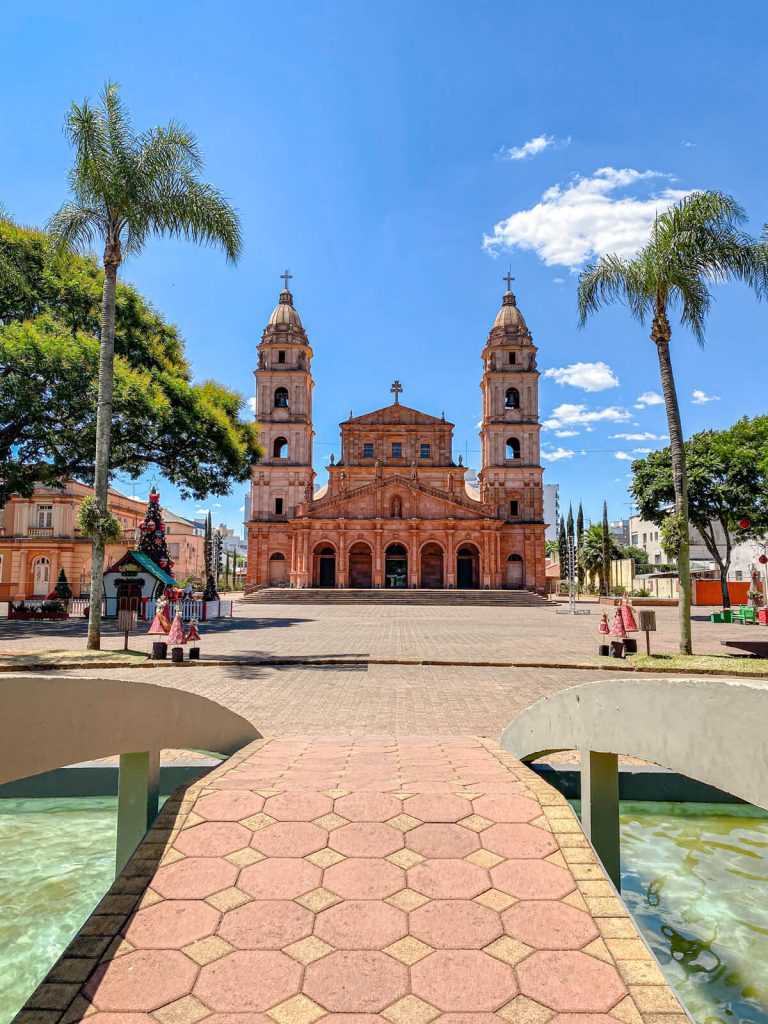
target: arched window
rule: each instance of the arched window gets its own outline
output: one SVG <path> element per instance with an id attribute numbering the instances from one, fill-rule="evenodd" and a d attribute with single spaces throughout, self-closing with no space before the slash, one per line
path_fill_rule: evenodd
<path id="1" fill-rule="evenodd" d="M 505 458 L 509 460 L 514 459 L 519 459 L 521 456 L 521 448 L 519 438 L 511 437 L 506 439 L 506 445 Z"/>
<path id="2" fill-rule="evenodd" d="M 275 390 L 274 397 L 274 408 L 289 408 L 289 397 L 288 390 L 284 387 L 280 387 Z"/>
<path id="3" fill-rule="evenodd" d="M 519 391 L 515 388 L 511 387 L 506 390 L 505 404 L 505 408 L 510 409 L 518 409 L 520 405 L 520 398 Z"/>
<path id="4" fill-rule="evenodd" d="M 278 437 L 274 440 L 273 447 L 273 457 L 283 459 L 288 457 L 288 442 L 286 438 L 282 437 Z"/>
<path id="5" fill-rule="evenodd" d="M 270 557 L 270 561 L 285 561 L 285 555 L 281 552 L 274 552 Z"/>

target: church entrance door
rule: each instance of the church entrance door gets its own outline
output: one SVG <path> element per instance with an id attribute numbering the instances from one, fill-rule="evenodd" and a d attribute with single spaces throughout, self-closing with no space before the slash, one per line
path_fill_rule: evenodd
<path id="1" fill-rule="evenodd" d="M 521 555 L 513 554 L 509 556 L 507 563 L 507 589 L 523 589 L 524 585 L 524 564 Z"/>
<path id="2" fill-rule="evenodd" d="M 332 547 L 325 547 L 320 550 L 317 560 L 318 565 L 316 577 L 316 586 L 323 588 L 332 588 L 336 586 L 336 554 Z"/>
<path id="3" fill-rule="evenodd" d="M 479 589 L 479 554 L 476 548 L 470 545 L 465 545 L 457 551 L 457 588 L 464 589 Z"/>
<path id="4" fill-rule="evenodd" d="M 270 557 L 268 571 L 268 579 L 270 586 L 283 586 L 287 583 L 288 577 L 288 566 L 284 554 L 280 552 L 275 552 Z"/>
<path id="5" fill-rule="evenodd" d="M 372 553 L 370 547 L 363 542 L 352 545 L 349 552 L 349 566 L 350 588 L 370 588 L 372 584 Z"/>
<path id="6" fill-rule="evenodd" d="M 443 550 L 437 543 L 429 543 L 422 548 L 421 555 L 421 587 L 428 589 L 441 589 L 444 585 L 444 575 Z"/>
<path id="7" fill-rule="evenodd" d="M 408 565 L 407 550 L 402 544 L 391 544 L 385 551 L 385 588 L 407 588 L 407 575 Z"/>

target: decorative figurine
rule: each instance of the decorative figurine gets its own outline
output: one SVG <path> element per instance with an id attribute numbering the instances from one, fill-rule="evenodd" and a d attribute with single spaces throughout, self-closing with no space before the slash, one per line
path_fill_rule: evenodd
<path id="1" fill-rule="evenodd" d="M 171 628 L 171 623 L 168 617 L 167 611 L 168 607 L 168 601 L 163 593 L 157 598 L 155 615 L 147 634 L 158 635 L 163 635 L 167 634 Z"/>
<path id="2" fill-rule="evenodd" d="M 634 611 L 631 604 L 628 592 L 625 590 L 621 600 L 620 608 L 621 616 L 624 627 L 627 632 L 634 632 L 638 631 L 638 626 L 634 615 Z"/>

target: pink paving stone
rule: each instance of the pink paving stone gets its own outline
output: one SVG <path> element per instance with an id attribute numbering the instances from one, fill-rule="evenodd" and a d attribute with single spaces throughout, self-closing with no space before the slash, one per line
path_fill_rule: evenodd
<path id="1" fill-rule="evenodd" d="M 237 821 L 262 811 L 265 799 L 247 790 L 229 790 L 218 793 L 206 794 L 197 800 L 194 807 L 195 813 L 204 819 L 219 821 Z"/>
<path id="2" fill-rule="evenodd" d="M 452 949 L 481 949 L 503 933 L 499 914 L 472 901 L 455 899 L 451 900 L 435 900 L 412 912 L 410 916 L 410 934 L 435 948 Z"/>
<path id="3" fill-rule="evenodd" d="M 151 883 L 151 888 L 167 899 L 204 899 L 223 889 L 234 886 L 239 870 L 227 861 L 208 858 L 188 858 L 169 865 L 161 866 L 157 871 Z"/>
<path id="4" fill-rule="evenodd" d="M 522 941 L 535 949 L 554 950 L 579 949 L 599 936 L 599 931 L 589 914 L 561 902 L 540 900 L 531 902 L 522 901 L 507 910 L 501 917 L 507 934 Z"/>
<path id="5" fill-rule="evenodd" d="M 405 871 L 390 862 L 362 858 L 358 859 L 351 858 L 326 868 L 323 877 L 323 886 L 344 899 L 359 900 L 371 900 L 384 899 L 405 887 Z"/>
<path id="6" fill-rule="evenodd" d="M 308 822 L 278 822 L 278 823 L 256 831 L 251 840 L 251 847 L 270 857 L 303 857 L 322 849 L 327 845 L 328 833 L 315 824 Z"/>
<path id="7" fill-rule="evenodd" d="M 358 792 L 337 799 L 334 804 L 334 812 L 353 822 L 383 822 L 401 813 L 403 805 L 399 799 L 384 793 Z"/>
<path id="8" fill-rule="evenodd" d="M 492 1013 L 451 1013 L 441 1015 L 438 1019 L 436 1024 L 498 1024 L 503 1019 Z M 210 1018 L 206 1018 L 206 1024 L 208 1024 Z"/>
<path id="9" fill-rule="evenodd" d="M 406 844 L 408 848 L 428 858 L 462 858 L 480 848 L 480 842 L 476 833 L 457 824 L 439 823 L 427 823 L 416 827 L 406 834 Z"/>
<path id="10" fill-rule="evenodd" d="M 231 1014 L 221 1013 L 215 1013 L 205 1018 L 205 1024 L 275 1024 L 274 1019 L 264 1014 L 258 1013 L 235 1013 Z M 115 1021 L 114 1024 L 122 1024 L 122 1022 Z M 153 1024 L 157 1023 L 153 1019 Z"/>
<path id="11" fill-rule="evenodd" d="M 494 824 L 485 830 L 480 837 L 482 846 L 489 851 L 508 858 L 544 858 L 558 849 L 558 844 L 552 833 L 529 824 L 519 823 Z"/>
<path id="12" fill-rule="evenodd" d="M 573 951 L 553 952 L 535 952 L 518 966 L 517 972 L 521 993 L 557 1011 L 576 1013 L 606 1013 L 628 992 L 615 967 L 581 952 Z"/>
<path id="13" fill-rule="evenodd" d="M 322 878 L 321 868 L 305 860 L 289 858 L 272 858 L 250 865 L 242 869 L 238 882 L 238 887 L 257 900 L 283 899 L 293 899 L 319 886 Z"/>
<path id="14" fill-rule="evenodd" d="M 97 1012 L 88 1015 L 88 1020 L 94 1022 L 94 1024 L 156 1024 L 155 1020 L 150 1014 L 136 1013 L 119 1013 Z"/>
<path id="15" fill-rule="evenodd" d="M 138 950 L 98 966 L 84 988 L 85 995 L 101 1010 L 126 1011 L 152 1011 L 187 994 L 191 988 L 197 972 L 197 966 L 181 952 L 168 950 Z"/>
<path id="16" fill-rule="evenodd" d="M 328 841 L 330 847 L 340 853 L 350 857 L 373 857 L 382 858 L 403 848 L 403 838 L 401 832 L 383 823 L 371 822 L 350 823 L 333 831 Z"/>
<path id="17" fill-rule="evenodd" d="M 560 900 L 575 889 L 575 883 L 569 871 L 546 861 L 528 860 L 508 860 L 491 868 L 490 875 L 494 886 L 502 891 L 521 899 Z"/>
<path id="18" fill-rule="evenodd" d="M 279 821 L 309 821 L 329 813 L 333 807 L 333 801 L 328 797 L 320 793 L 312 791 L 295 791 L 280 794 L 267 799 L 264 808 L 265 812 Z"/>
<path id="19" fill-rule="evenodd" d="M 408 990 L 408 968 L 381 952 L 367 951 L 337 951 L 306 967 L 303 992 L 326 1009 L 335 1012 L 353 1012 L 376 1013 L 404 996 Z"/>
<path id="20" fill-rule="evenodd" d="M 483 952 L 474 950 L 438 950 L 410 968 L 412 991 L 417 996 L 441 1010 L 457 1012 L 495 1011 L 519 993 L 513 971 L 509 966 Z"/>
<path id="21" fill-rule="evenodd" d="M 478 866 L 462 860 L 448 859 L 426 860 L 408 871 L 408 883 L 409 887 L 433 899 L 471 899 L 490 887 L 488 873 Z"/>
<path id="22" fill-rule="evenodd" d="M 441 794 L 420 794 L 407 799 L 404 803 L 404 812 L 424 822 L 456 822 L 472 813 L 472 805 L 467 799 L 448 793 Z"/>
<path id="23" fill-rule="evenodd" d="M 269 949 L 278 950 L 311 934 L 315 916 L 308 910 L 292 900 L 258 900 L 244 905 L 228 912 L 223 917 L 218 934 L 238 949 Z"/>
<path id="24" fill-rule="evenodd" d="M 180 832 L 174 843 L 174 848 L 189 856 L 210 857 L 222 857 L 248 846 L 251 838 L 251 832 L 244 826 L 234 822 L 205 822 Z"/>
<path id="25" fill-rule="evenodd" d="M 220 915 L 215 909 L 201 900 L 167 900 L 148 908 L 138 911 L 128 924 L 124 931 L 125 936 L 135 946 L 147 949 L 177 949 L 213 933 L 218 923 Z"/>
<path id="26" fill-rule="evenodd" d="M 619 1024 L 618 1020 L 610 1015 L 602 1014 L 558 1014 L 550 1020 L 547 1024 Z"/>
<path id="27" fill-rule="evenodd" d="M 302 970 L 300 965 L 283 953 L 271 951 L 235 951 L 212 963 L 202 967 L 192 993 L 212 1010 L 248 1012 L 267 1010 L 300 992 Z"/>
<path id="28" fill-rule="evenodd" d="M 408 935 L 408 919 L 404 913 L 385 903 L 371 900 L 348 900 L 319 913 L 315 922 L 314 934 L 338 949 L 380 949 Z"/>
<path id="29" fill-rule="evenodd" d="M 537 801 L 523 796 L 511 795 L 507 796 L 493 795 L 487 794 L 473 800 L 474 812 L 496 822 L 528 822 L 541 815 L 541 806 Z"/>

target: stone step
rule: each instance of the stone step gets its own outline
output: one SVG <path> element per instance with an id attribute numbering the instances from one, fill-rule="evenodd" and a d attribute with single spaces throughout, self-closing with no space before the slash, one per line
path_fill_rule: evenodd
<path id="1" fill-rule="evenodd" d="M 399 605 L 451 605 L 539 607 L 547 600 L 531 591 L 521 590 L 372 589 L 287 588 L 274 587 L 255 590 L 244 597 L 243 602 L 257 604 L 376 604 Z"/>

